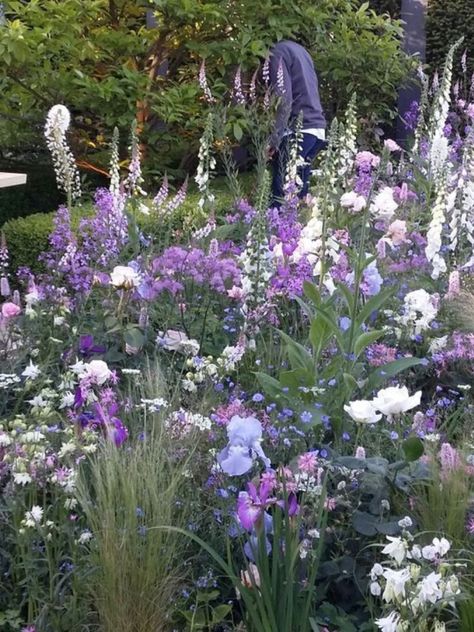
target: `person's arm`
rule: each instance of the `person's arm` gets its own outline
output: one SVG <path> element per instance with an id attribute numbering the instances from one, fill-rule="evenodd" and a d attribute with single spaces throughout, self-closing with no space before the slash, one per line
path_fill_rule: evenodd
<path id="1" fill-rule="evenodd" d="M 270 139 L 270 147 L 273 149 L 278 149 L 284 134 L 287 129 L 292 107 L 292 86 L 290 74 L 285 60 L 277 54 L 270 56 L 270 83 L 274 95 L 280 99 L 276 114 L 275 127 Z"/>

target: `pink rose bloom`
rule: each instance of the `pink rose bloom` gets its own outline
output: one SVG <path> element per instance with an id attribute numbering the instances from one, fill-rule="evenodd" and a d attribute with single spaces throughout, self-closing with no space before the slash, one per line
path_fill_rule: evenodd
<path id="1" fill-rule="evenodd" d="M 369 151 L 361 151 L 356 154 L 356 163 L 358 167 L 378 167 L 380 163 L 380 158 Z"/>
<path id="2" fill-rule="evenodd" d="M 387 235 L 391 240 L 394 245 L 400 245 L 406 241 L 406 233 L 407 231 L 406 222 L 402 220 L 394 220 L 389 226 L 387 231 Z"/>
<path id="3" fill-rule="evenodd" d="M 1 312 L 3 317 L 7 319 L 10 318 L 15 317 L 20 314 L 21 310 L 19 306 L 14 303 L 10 302 L 7 302 L 2 305 L 2 309 Z"/>
<path id="4" fill-rule="evenodd" d="M 395 141 L 391 139 L 387 139 L 384 143 L 384 147 L 390 152 L 394 152 L 401 151 L 402 149 Z"/>
<path id="5" fill-rule="evenodd" d="M 243 289 L 239 287 L 234 285 L 231 289 L 227 290 L 227 293 L 230 298 L 238 300 L 242 298 L 243 296 Z"/>

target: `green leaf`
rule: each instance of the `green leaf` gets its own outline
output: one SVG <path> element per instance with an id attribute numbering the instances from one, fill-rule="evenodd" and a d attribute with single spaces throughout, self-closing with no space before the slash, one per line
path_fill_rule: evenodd
<path id="1" fill-rule="evenodd" d="M 232 610 L 232 606 L 228 604 L 222 604 L 212 609 L 212 623 L 215 625 L 223 621 Z"/>
<path id="2" fill-rule="evenodd" d="M 407 369 L 424 363 L 424 359 L 413 357 L 408 357 L 397 360 L 377 368 L 370 376 L 367 383 L 367 387 L 370 391 L 376 388 L 388 379 Z"/>
<path id="3" fill-rule="evenodd" d="M 279 330 L 280 335 L 286 344 L 286 349 L 291 366 L 295 369 L 300 368 L 306 369 L 308 371 L 312 371 L 313 367 L 313 359 L 310 353 L 300 344 L 293 340 L 290 336 Z"/>
<path id="4" fill-rule="evenodd" d="M 374 515 L 364 512 L 356 510 L 353 514 L 352 519 L 352 525 L 355 530 L 363 535 L 369 536 L 373 536 L 377 534 L 378 530 L 376 525 L 377 519 Z"/>
<path id="5" fill-rule="evenodd" d="M 374 330 L 376 331 L 366 332 L 362 333 L 355 341 L 353 350 L 356 360 L 359 356 L 366 348 L 368 346 L 377 340 L 382 336 L 384 332 L 380 330 Z M 351 350 L 348 351 L 351 352 Z"/>
<path id="6" fill-rule="evenodd" d="M 417 460 L 423 455 L 424 451 L 424 447 L 423 443 L 420 438 L 412 436 L 408 438 L 403 442 L 402 447 L 405 457 L 408 462 L 412 462 Z"/>
<path id="7" fill-rule="evenodd" d="M 282 394 L 282 390 L 280 382 L 271 376 L 265 373 L 261 372 L 255 372 L 255 375 L 258 381 L 266 393 L 272 397 L 278 399 Z"/>
<path id="8" fill-rule="evenodd" d="M 321 305 L 322 301 L 320 293 L 316 285 L 305 280 L 303 287 L 304 295 L 316 305 L 318 306 Z"/>
<path id="9" fill-rule="evenodd" d="M 386 288 L 380 292 L 369 300 L 365 304 L 360 310 L 357 315 L 356 322 L 357 327 L 361 327 L 370 316 L 373 312 L 379 309 L 392 297 L 395 292 L 395 288 Z"/>
<path id="10" fill-rule="evenodd" d="M 126 344 L 135 349 L 139 349 L 142 348 L 145 341 L 145 337 L 141 330 L 134 327 L 135 328 L 128 329 L 125 333 L 124 337 Z"/>
<path id="11" fill-rule="evenodd" d="M 239 141 L 242 139 L 243 135 L 243 131 L 241 127 L 238 123 L 234 123 L 233 126 L 233 133 L 236 140 Z"/>

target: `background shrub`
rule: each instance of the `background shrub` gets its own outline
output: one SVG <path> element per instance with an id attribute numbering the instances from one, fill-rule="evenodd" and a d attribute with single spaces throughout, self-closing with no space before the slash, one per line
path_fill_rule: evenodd
<path id="1" fill-rule="evenodd" d="M 472 0 L 430 0 L 428 6 L 427 39 L 427 60 L 433 70 L 442 68 L 448 50 L 452 44 L 462 36 L 464 36 L 463 46 L 456 52 L 456 59 L 459 61 L 463 51 L 467 49 L 468 77 L 474 70 L 474 6 Z M 461 68 L 459 62 L 454 66 L 455 75 L 461 75 Z"/>

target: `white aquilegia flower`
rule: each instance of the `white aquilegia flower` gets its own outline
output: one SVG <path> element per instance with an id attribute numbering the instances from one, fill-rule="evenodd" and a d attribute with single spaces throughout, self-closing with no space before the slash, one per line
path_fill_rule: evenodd
<path id="1" fill-rule="evenodd" d="M 346 412 L 355 422 L 360 423 L 372 424 L 375 423 L 381 419 L 382 415 L 377 413 L 372 402 L 367 400 L 355 400 L 344 406 Z"/>
<path id="2" fill-rule="evenodd" d="M 384 187 L 375 197 L 370 209 L 376 219 L 389 221 L 393 216 L 398 205 L 393 196 L 393 191 L 391 187 Z"/>
<path id="3" fill-rule="evenodd" d="M 393 386 L 379 391 L 373 401 L 374 408 L 387 416 L 403 413 L 419 405 L 421 400 L 421 391 L 417 391 L 414 395 L 410 396 L 407 387 Z"/>
<path id="4" fill-rule="evenodd" d="M 424 546 L 422 549 L 422 554 L 423 558 L 429 561 L 433 561 L 442 557 L 450 550 L 451 546 L 450 542 L 445 538 L 438 539 L 440 538 L 435 537 L 430 545 Z"/>
<path id="5" fill-rule="evenodd" d="M 386 536 L 390 543 L 386 545 L 382 551 L 383 554 L 387 555 L 393 559 L 400 565 L 404 560 L 406 556 L 407 549 L 407 545 L 406 541 L 399 537 Z"/>
<path id="6" fill-rule="evenodd" d="M 400 601 L 405 597 L 405 585 L 411 578 L 410 570 L 407 567 L 400 570 L 385 569 L 383 575 L 386 581 L 386 584 L 384 592 L 382 596 L 383 600 L 388 603 Z"/>
<path id="7" fill-rule="evenodd" d="M 440 587 L 439 582 L 441 578 L 441 574 L 432 572 L 427 577 L 423 578 L 419 585 L 419 591 L 418 596 L 421 602 L 424 603 L 428 602 L 432 604 L 436 603 L 443 596 L 443 592 Z"/>
<path id="8" fill-rule="evenodd" d="M 24 526 L 29 527 L 34 527 L 40 523 L 42 519 L 43 515 L 43 510 L 40 506 L 34 505 L 30 511 L 25 512 L 25 518 L 23 522 Z"/>
<path id="9" fill-rule="evenodd" d="M 140 282 L 140 276 L 138 272 L 133 268 L 129 266 L 115 266 L 113 270 L 110 275 L 110 284 L 117 288 L 126 289 L 131 289 L 138 286 Z"/>
<path id="10" fill-rule="evenodd" d="M 383 617 L 375 620 L 375 623 L 379 629 L 383 632 L 397 632 L 398 628 L 398 625 L 400 621 L 400 615 L 396 611 L 392 611 L 387 617 Z"/>
<path id="11" fill-rule="evenodd" d="M 29 364 L 24 370 L 21 375 L 25 377 L 28 379 L 34 380 L 35 379 L 40 375 L 41 371 L 38 366 L 33 363 L 31 359 Z"/>

